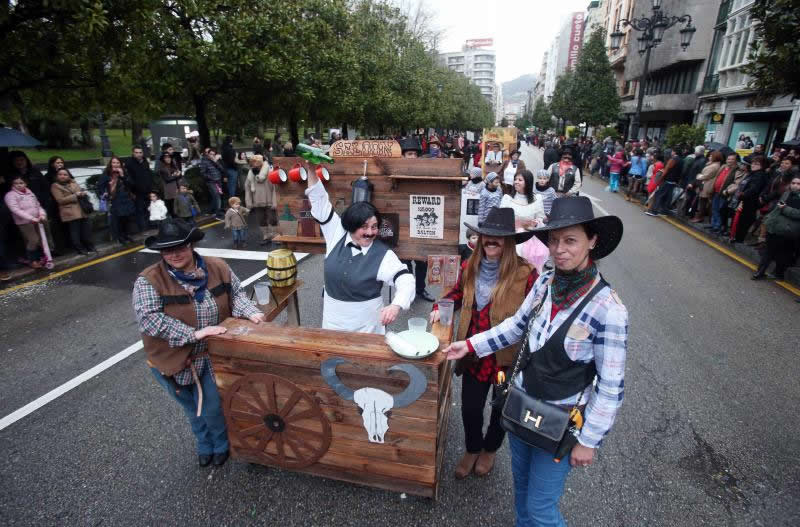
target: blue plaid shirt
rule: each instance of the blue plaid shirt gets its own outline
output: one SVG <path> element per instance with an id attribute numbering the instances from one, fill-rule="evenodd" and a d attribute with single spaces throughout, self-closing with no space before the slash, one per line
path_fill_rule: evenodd
<path id="1" fill-rule="evenodd" d="M 566 353 L 573 361 L 582 362 L 594 361 L 597 369 L 596 382 L 584 391 L 562 400 L 549 402 L 562 405 L 574 405 L 581 399 L 581 404 L 586 403 L 585 422 L 578 436 L 578 440 L 583 446 L 597 448 L 611 428 L 624 397 L 624 380 L 628 327 L 628 314 L 615 292 L 606 286 L 589 302 L 570 328 L 564 343 Z M 467 342 L 481 358 L 522 340 L 528 326 L 529 318 L 535 307 L 542 301 L 553 274 L 551 270 L 542 275 L 537 281 L 516 314 L 490 330 L 471 337 Z M 538 350 L 580 304 L 579 299 L 569 307 L 558 311 L 551 322 L 552 294 L 548 294 L 543 306 L 533 324 L 529 338 L 531 350 Z M 520 374 L 514 383 L 522 386 L 522 379 Z"/>

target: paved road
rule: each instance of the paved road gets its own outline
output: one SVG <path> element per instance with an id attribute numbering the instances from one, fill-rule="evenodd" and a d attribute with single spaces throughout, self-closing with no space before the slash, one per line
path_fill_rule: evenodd
<path id="1" fill-rule="evenodd" d="M 796 361 L 798 308 L 790 294 L 768 283 L 752 283 L 746 268 L 607 192 L 597 181 L 587 181 L 584 188 L 602 208 L 623 218 L 626 231 L 621 247 L 599 266 L 629 308 L 631 324 L 625 405 L 594 466 L 571 474 L 561 506 L 570 525 L 799 525 L 800 474 L 793 450 L 799 431 L 794 411 L 800 398 Z M 4 525 L 139 525 L 156 524 L 330 526 L 347 525 L 513 525 L 511 479 L 507 446 L 502 448 L 496 469 L 488 478 L 455 482 L 450 476 L 464 445 L 455 393 L 448 435 L 446 475 L 438 502 L 234 462 L 213 470 L 196 469 L 191 436 L 179 409 L 156 387 L 139 352 L 0 432 L 0 514 Z M 128 297 L 135 274 L 157 257 L 139 252 L 0 297 L 0 353 L 5 367 L 0 372 L 0 418 L 139 340 Z M 300 276 L 307 284 L 300 297 L 302 324 L 319 325 L 321 316 L 321 258 L 315 255 L 300 263 Z M 229 260 L 242 280 L 263 269 L 259 261 Z M 204 247 L 230 247 L 230 238 L 217 227 L 210 229 Z M 523 146 L 526 165 L 538 169 L 542 154 Z M 411 313 L 427 313 L 431 305 L 417 300 Z"/>

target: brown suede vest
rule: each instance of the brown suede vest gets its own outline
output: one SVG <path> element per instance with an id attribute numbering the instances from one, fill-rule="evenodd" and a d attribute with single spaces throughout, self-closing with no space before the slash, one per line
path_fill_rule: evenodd
<path id="1" fill-rule="evenodd" d="M 192 327 L 199 329 L 193 297 L 169 274 L 163 260 L 145 269 L 140 275 L 154 287 L 161 298 L 164 313 Z M 142 334 L 142 340 L 149 364 L 168 376 L 174 375 L 184 369 L 186 360 L 194 348 L 194 344 L 188 344 L 179 348 L 170 347 L 166 340 Z M 208 272 L 207 294 L 213 295 L 219 311 L 218 321 L 222 321 L 231 316 L 231 279 L 230 268 L 222 259 L 211 257 L 204 257 Z"/>
<path id="2" fill-rule="evenodd" d="M 519 257 L 519 265 L 511 288 L 503 298 L 493 300 L 490 306 L 490 315 L 491 327 L 495 327 L 507 318 L 515 314 L 525 299 L 527 281 L 533 267 Z M 470 325 L 475 295 L 475 283 L 473 279 L 468 283 L 462 283 L 463 296 L 460 321 L 455 341 L 465 340 Z M 519 343 L 497 351 L 495 355 L 498 365 L 503 366 L 510 366 L 521 343 Z"/>

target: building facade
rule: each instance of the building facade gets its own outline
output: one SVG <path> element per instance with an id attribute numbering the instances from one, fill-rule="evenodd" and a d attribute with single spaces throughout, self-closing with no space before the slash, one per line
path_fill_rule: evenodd
<path id="1" fill-rule="evenodd" d="M 585 25 L 583 42 L 585 44 L 593 31 L 597 29 L 606 30 L 607 13 L 605 4 L 609 0 L 592 0 L 587 7 L 585 18 Z"/>
<path id="2" fill-rule="evenodd" d="M 621 20 L 632 20 L 634 16 L 636 0 L 605 0 L 604 4 L 605 10 L 605 19 L 606 23 L 604 29 L 609 59 L 614 75 L 618 93 L 623 101 L 635 99 L 638 80 L 626 79 L 625 68 L 629 50 L 636 54 L 636 46 L 629 46 L 632 38 L 635 42 L 637 36 L 630 26 L 622 26 Z M 610 34 L 618 30 L 624 33 L 621 47 L 617 50 L 610 50 L 611 39 Z M 642 0 L 642 4 L 650 6 L 649 0 Z"/>
<path id="3" fill-rule="evenodd" d="M 742 69 L 747 64 L 750 46 L 756 38 L 755 31 L 757 22 L 752 17 L 750 12 L 755 0 L 724 0 L 719 7 L 711 51 L 707 62 L 696 122 L 706 127 L 706 140 L 723 143 L 745 154 L 756 144 L 764 144 L 768 150 L 777 143 L 790 140 L 797 136 L 800 117 L 800 101 L 787 97 L 777 97 L 766 100 L 759 99 L 748 86 L 750 78 Z"/>
<path id="4" fill-rule="evenodd" d="M 651 50 L 648 78 L 641 87 L 637 82 L 644 70 L 645 54 L 639 54 L 636 39 L 642 34 L 635 32 L 627 37 L 628 41 L 622 80 L 633 95 L 622 100 L 622 111 L 624 115 L 621 125 L 626 136 L 636 110 L 636 95 L 639 89 L 644 89 L 644 98 L 638 139 L 645 138 L 656 139 L 663 138 L 669 125 L 694 122 L 699 102 L 698 97 L 702 89 L 706 62 L 711 51 L 720 0 L 663 0 L 661 9 L 671 16 L 689 14 L 692 18 L 692 23 L 697 29 L 690 46 L 684 51 L 680 47 L 680 23 L 666 30 L 662 42 Z M 640 0 L 632 7 L 635 17 L 652 16 L 652 2 Z M 620 1 L 620 11 L 628 3 Z"/>
<path id="5" fill-rule="evenodd" d="M 472 48 L 465 45 L 460 52 L 441 53 L 439 57 L 440 62 L 452 70 L 463 74 L 474 84 L 480 88 L 481 92 L 493 106 L 496 110 L 497 97 L 496 84 L 496 53 L 493 49 L 479 48 Z"/>

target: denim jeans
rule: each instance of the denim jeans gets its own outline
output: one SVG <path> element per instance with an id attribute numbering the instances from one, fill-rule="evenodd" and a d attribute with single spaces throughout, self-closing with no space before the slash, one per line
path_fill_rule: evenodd
<path id="1" fill-rule="evenodd" d="M 207 181 L 207 187 L 209 191 L 210 199 L 211 200 L 209 213 L 213 215 L 218 215 L 222 213 L 221 204 L 221 198 L 217 190 L 217 183 L 212 181 Z"/>
<path id="2" fill-rule="evenodd" d="M 618 173 L 612 173 L 614 172 L 610 173 L 610 181 L 609 190 L 612 192 L 617 192 L 618 190 L 620 174 Z"/>
<path id="3" fill-rule="evenodd" d="M 558 506 L 571 465 L 568 458 L 563 459 L 560 463 L 556 463 L 552 454 L 536 447 L 529 446 L 513 434 L 509 434 L 509 438 L 512 460 L 512 470 L 514 482 L 516 527 L 565 527 L 566 525 Z"/>
<path id="4" fill-rule="evenodd" d="M 238 188 L 238 169 L 234 168 L 227 168 L 226 170 L 228 179 L 227 184 L 229 197 L 237 196 Z"/>
<path id="5" fill-rule="evenodd" d="M 179 393 L 175 394 L 175 385 L 155 368 L 151 368 L 153 375 L 161 386 L 181 405 L 189 420 L 191 428 L 196 440 L 197 455 L 208 455 L 227 452 L 229 447 L 225 422 L 221 404 L 221 399 L 214 380 L 209 368 L 205 369 L 200 377 L 200 381 L 203 393 L 203 405 L 200 417 L 196 417 L 198 394 L 197 386 L 193 384 L 185 386 L 179 386 Z"/>
<path id="6" fill-rule="evenodd" d="M 720 193 L 718 193 L 713 196 L 712 205 L 712 212 L 711 225 L 713 229 L 720 230 L 723 228 L 722 221 L 722 216 L 721 212 L 723 207 L 727 207 L 727 199 Z"/>
<path id="7" fill-rule="evenodd" d="M 240 229 L 232 229 L 232 236 L 234 242 L 245 242 L 247 237 L 247 228 L 242 228 Z"/>

